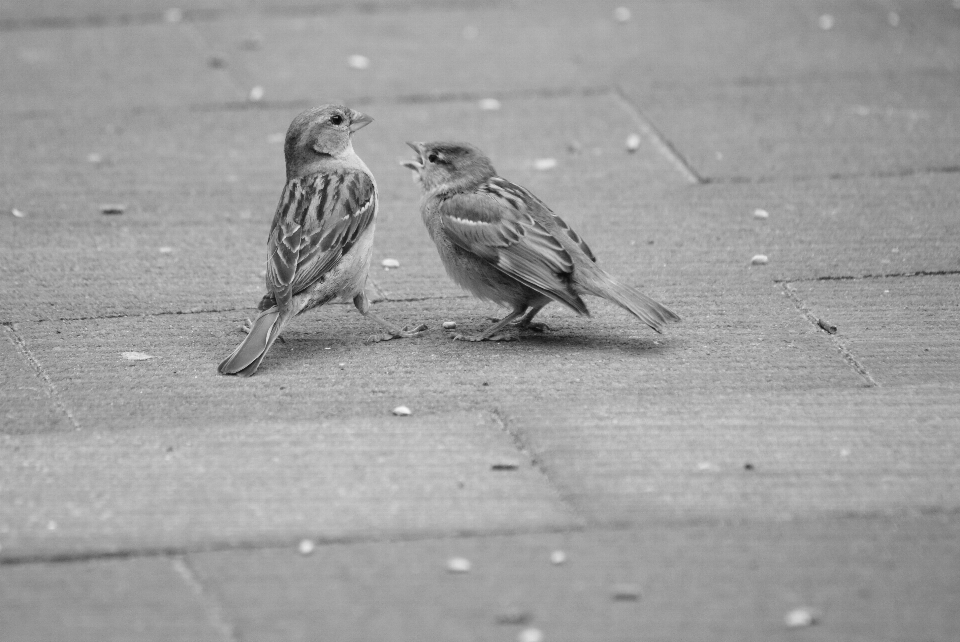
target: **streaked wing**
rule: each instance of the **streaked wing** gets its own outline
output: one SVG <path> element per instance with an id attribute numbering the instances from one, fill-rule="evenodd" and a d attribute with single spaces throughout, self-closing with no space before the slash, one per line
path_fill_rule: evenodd
<path id="1" fill-rule="evenodd" d="M 584 240 L 562 219 L 556 214 L 541 200 L 528 190 L 501 177 L 497 176 L 489 180 L 485 185 L 481 187 L 481 191 L 493 194 L 505 199 L 514 207 L 520 207 L 524 202 L 533 204 L 539 207 L 541 211 L 548 213 L 561 230 L 583 251 L 592 262 L 596 262 L 596 258 L 592 251 Z"/>
<path id="2" fill-rule="evenodd" d="M 377 194 L 372 178 L 366 173 L 355 170 L 344 170 L 297 178 L 288 182 L 281 197 L 268 240 L 269 256 L 266 283 L 269 291 L 273 293 L 278 305 L 283 305 L 295 295 L 309 288 L 338 262 L 375 219 L 377 208 Z"/>
<path id="3" fill-rule="evenodd" d="M 586 311 L 581 300 L 570 290 L 568 278 L 574 267 L 571 257 L 557 238 L 531 215 L 530 207 L 543 206 L 538 200 L 526 200 L 521 193 L 507 192 L 488 182 L 480 189 L 472 193 L 456 195 L 445 200 L 440 207 L 444 229 L 456 244 L 488 261 L 497 268 L 533 289 L 564 303 L 579 311 Z"/>

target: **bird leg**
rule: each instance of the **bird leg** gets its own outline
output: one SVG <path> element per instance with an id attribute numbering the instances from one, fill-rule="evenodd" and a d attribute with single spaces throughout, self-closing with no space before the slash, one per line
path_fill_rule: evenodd
<path id="1" fill-rule="evenodd" d="M 468 335 L 458 334 L 453 337 L 453 340 L 478 342 L 476 341 L 512 341 L 519 340 L 519 335 L 516 331 L 500 333 L 500 331 L 516 319 L 524 314 L 527 306 L 522 305 L 517 307 L 509 314 L 479 334 L 475 335 Z"/>
<path id="2" fill-rule="evenodd" d="M 365 317 L 375 321 L 387 330 L 386 334 L 371 335 L 370 339 L 375 342 L 384 341 L 399 338 L 407 338 L 419 336 L 423 331 L 427 330 L 427 326 L 423 324 L 417 325 L 416 327 L 406 326 L 401 329 L 370 311 L 370 304 L 365 292 L 362 292 L 353 299 L 354 304 L 359 312 Z"/>
<path id="3" fill-rule="evenodd" d="M 517 328 L 524 330 L 528 330 L 539 333 L 549 330 L 551 328 L 546 323 L 536 322 L 532 322 L 533 317 L 547 304 L 532 307 L 521 320 L 514 324 Z M 489 321 L 498 322 L 502 319 L 496 317 L 488 317 Z"/>

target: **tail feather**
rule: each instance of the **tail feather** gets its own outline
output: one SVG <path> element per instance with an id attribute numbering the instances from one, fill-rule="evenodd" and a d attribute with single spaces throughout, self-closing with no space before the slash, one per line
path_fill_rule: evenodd
<path id="1" fill-rule="evenodd" d="M 596 275 L 587 283 L 581 283 L 582 287 L 592 294 L 606 299 L 622 307 L 642 321 L 658 333 L 662 333 L 663 325 L 667 322 L 673 322 L 680 321 L 680 317 L 668 308 L 634 288 L 621 283 L 598 269 Z"/>
<path id="2" fill-rule="evenodd" d="M 255 320 L 249 334 L 230 356 L 220 363 L 218 370 L 221 374 L 230 375 L 252 376 L 256 371 L 272 345 L 279 335 L 285 320 L 275 306 L 260 313 Z"/>

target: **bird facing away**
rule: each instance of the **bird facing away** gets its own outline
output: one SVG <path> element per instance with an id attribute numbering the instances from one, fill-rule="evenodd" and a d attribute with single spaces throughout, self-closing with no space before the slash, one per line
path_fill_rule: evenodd
<path id="1" fill-rule="evenodd" d="M 289 320 L 300 313 L 335 299 L 352 300 L 359 312 L 387 329 L 387 334 L 373 337 L 377 340 L 416 336 L 427 326 L 400 329 L 372 313 L 365 293 L 378 205 L 377 187 L 372 173 L 353 150 L 351 135 L 372 121 L 369 116 L 340 105 L 325 105 L 303 111 L 292 122 L 285 137 L 286 182 L 271 227 L 268 240 L 269 259 L 266 274 L 266 294 L 258 305 L 260 311 L 243 342 L 218 366 L 219 373 L 252 376 Z"/>
<path id="2" fill-rule="evenodd" d="M 665 322 L 681 319 L 674 312 L 635 289 L 617 281 L 598 266 L 593 252 L 577 233 L 531 192 L 497 175 L 489 159 L 478 149 L 468 144 L 443 142 L 425 143 L 407 143 L 417 153 L 417 159 L 401 163 L 416 172 L 422 189 L 420 206 L 423 220 L 447 271 L 454 281 L 476 296 L 512 308 L 510 313 L 476 336 L 455 335 L 453 339 L 475 341 L 517 339 L 517 331 L 503 331 L 507 325 L 520 317 L 517 327 L 542 330 L 544 325 L 531 323 L 534 316 L 551 301 L 556 301 L 582 315 L 590 315 L 581 295 L 588 294 L 604 298 L 622 307 L 659 333 Z"/>

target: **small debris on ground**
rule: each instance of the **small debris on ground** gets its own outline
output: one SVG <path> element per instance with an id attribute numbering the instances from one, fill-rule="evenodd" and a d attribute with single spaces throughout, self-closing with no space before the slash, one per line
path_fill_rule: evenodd
<path id="1" fill-rule="evenodd" d="M 764 265 L 768 264 L 769 258 L 765 255 L 759 254 L 752 257 L 751 262 L 752 265 Z"/>
<path id="2" fill-rule="evenodd" d="M 825 331 L 829 334 L 835 334 L 837 331 L 837 327 L 822 319 L 818 319 L 817 323 L 819 327 Z"/>
<path id="3" fill-rule="evenodd" d="M 158 251 L 162 254 L 169 254 L 173 252 L 173 248 L 168 246 L 163 246 L 158 249 Z"/>
<path id="4" fill-rule="evenodd" d="M 468 559 L 461 557 L 452 557 L 447 562 L 447 570 L 452 573 L 468 573 L 471 569 L 471 563 Z"/>
<path id="5" fill-rule="evenodd" d="M 551 170 L 557 167 L 557 163 L 556 159 L 552 158 L 541 158 L 535 160 L 533 164 L 534 168 L 541 171 Z"/>
<path id="6" fill-rule="evenodd" d="M 387 269 L 395 269 L 400 267 L 400 262 L 396 259 L 390 258 L 386 258 L 381 261 L 382 266 Z"/>
<path id="7" fill-rule="evenodd" d="M 227 63 L 226 59 L 221 56 L 215 55 L 211 55 L 208 59 L 207 63 L 210 68 L 217 69 L 221 69 L 226 67 Z"/>
<path id="8" fill-rule="evenodd" d="M 263 36 L 258 33 L 252 33 L 245 37 L 240 43 L 240 47 L 242 50 L 253 51 L 261 48 L 263 41 Z"/>
<path id="9" fill-rule="evenodd" d="M 754 469 L 754 465 L 752 463 L 748 462 L 744 464 L 744 470 L 751 471 L 755 470 Z"/>
<path id="10" fill-rule="evenodd" d="M 625 146 L 628 152 L 633 153 L 639 149 L 641 145 L 641 139 L 639 135 L 635 133 L 631 133 L 626 139 Z"/>
<path id="11" fill-rule="evenodd" d="M 632 14 L 629 8 L 621 6 L 616 8 L 613 13 L 613 16 L 616 21 L 620 23 L 624 23 L 630 21 Z"/>
<path id="12" fill-rule="evenodd" d="M 299 542 L 298 546 L 298 550 L 300 554 L 305 555 L 309 555 L 314 552 L 315 548 L 315 544 L 312 540 L 308 539 L 304 539 Z"/>
<path id="13" fill-rule="evenodd" d="M 754 210 L 753 216 L 758 219 L 765 219 L 769 218 L 769 214 L 766 210 L 758 208 Z"/>
<path id="14" fill-rule="evenodd" d="M 544 638 L 542 631 L 536 628 L 527 628 L 520 632 L 517 638 L 518 642 L 543 642 Z"/>
<path id="15" fill-rule="evenodd" d="M 103 157 L 100 153 L 92 152 L 87 155 L 86 159 L 89 163 L 94 164 L 99 164 L 103 162 Z"/>
<path id="16" fill-rule="evenodd" d="M 809 608 L 801 607 L 792 610 L 786 614 L 784 619 L 785 623 L 788 628 L 800 628 L 812 626 L 817 623 L 817 618 Z"/>
<path id="17" fill-rule="evenodd" d="M 531 614 L 528 610 L 515 606 L 511 606 L 502 610 L 496 617 L 497 624 L 506 625 L 523 625 L 528 623 L 532 618 Z"/>
<path id="18" fill-rule="evenodd" d="M 562 550 L 557 549 L 550 553 L 550 562 L 555 565 L 561 565 L 565 563 L 567 559 L 566 553 Z"/>
<path id="19" fill-rule="evenodd" d="M 172 24 L 176 24 L 182 22 L 184 15 L 182 10 L 178 8 L 168 8 L 164 13 L 164 18 L 165 22 Z"/>
<path id="20" fill-rule="evenodd" d="M 582 146 L 580 142 L 576 140 L 570 140 L 567 145 L 567 151 L 572 154 L 579 154 L 582 150 Z"/>
<path id="21" fill-rule="evenodd" d="M 408 407 L 404 406 L 396 406 L 392 411 L 393 414 L 397 416 L 408 416 L 412 415 L 412 411 Z"/>
<path id="22" fill-rule="evenodd" d="M 442 328 L 446 330 L 452 330 L 457 328 L 457 323 L 454 321 L 446 321 L 442 323 Z"/>
<path id="23" fill-rule="evenodd" d="M 364 70 L 370 67 L 370 61 L 368 57 L 359 54 L 355 54 L 348 57 L 348 64 L 351 68 L 359 70 Z"/>
<path id="24" fill-rule="evenodd" d="M 712 471 L 717 470 L 717 466 L 710 462 L 703 461 L 697 464 L 697 470 L 702 471 Z"/>
<path id="25" fill-rule="evenodd" d="M 99 209 L 102 214 L 107 215 L 121 215 L 126 211 L 127 207 L 125 204 L 101 204 Z"/>
<path id="26" fill-rule="evenodd" d="M 26 213 L 18 209 L 14 208 L 12 209 L 11 210 L 11 214 L 15 217 L 19 218 L 23 218 L 26 217 Z"/>
<path id="27" fill-rule="evenodd" d="M 892 27 L 897 27 L 900 23 L 900 17 L 898 13 L 894 11 L 890 11 L 887 16 L 888 24 Z"/>
<path id="28" fill-rule="evenodd" d="M 831 30 L 834 26 L 835 22 L 834 17 L 830 14 L 822 14 L 818 20 L 818 24 L 821 30 Z"/>
<path id="29" fill-rule="evenodd" d="M 496 471 L 513 470 L 517 470 L 520 466 L 520 460 L 513 458 L 502 458 L 492 464 L 491 469 Z"/>
<path id="30" fill-rule="evenodd" d="M 122 352 L 121 355 L 124 359 L 135 361 L 142 361 L 149 360 L 155 358 L 154 356 L 145 353 L 134 351 L 128 352 Z"/>
<path id="31" fill-rule="evenodd" d="M 263 87 L 259 85 L 252 87 L 248 95 L 248 100 L 251 102 L 257 102 L 261 101 L 264 97 L 265 91 Z"/>
<path id="32" fill-rule="evenodd" d="M 481 110 L 490 111 L 495 111 L 501 109 L 501 104 L 499 100 L 495 98 L 486 98 L 480 100 L 478 104 Z"/>
<path id="33" fill-rule="evenodd" d="M 621 601 L 635 601 L 640 599 L 641 592 L 638 585 L 630 583 L 623 583 L 613 586 L 612 596 L 614 600 Z"/>

